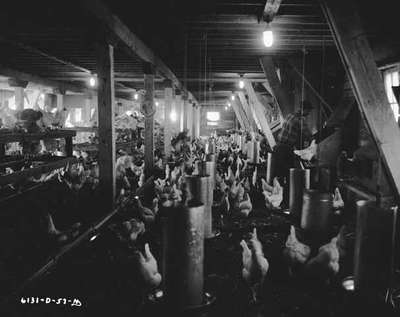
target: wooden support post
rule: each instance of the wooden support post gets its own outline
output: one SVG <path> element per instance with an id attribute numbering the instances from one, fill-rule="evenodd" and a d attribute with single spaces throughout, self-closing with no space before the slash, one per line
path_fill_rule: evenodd
<path id="1" fill-rule="evenodd" d="M 195 138 L 196 138 L 196 117 L 197 117 L 196 113 L 196 109 L 197 105 L 193 104 L 192 107 L 192 137 Z"/>
<path id="2" fill-rule="evenodd" d="M 378 149 L 388 177 L 398 194 L 400 193 L 400 170 L 398 167 L 398 160 L 400 156 L 400 131 L 387 98 L 382 77 L 376 65 L 373 54 L 366 35 L 362 27 L 361 20 L 355 9 L 355 5 L 353 1 L 321 1 L 322 8 L 333 34 L 335 42 L 345 67 L 344 67 L 350 79 L 359 107 L 375 141 Z"/>
<path id="3" fill-rule="evenodd" d="M 246 114 L 247 120 L 249 123 L 249 131 L 251 132 L 255 132 L 257 128 L 257 126 L 253 116 L 250 110 L 250 107 L 246 99 L 244 92 L 239 91 L 238 94 L 240 102 L 245 114 Z"/>
<path id="4" fill-rule="evenodd" d="M 175 134 L 178 134 L 181 130 L 181 124 L 182 106 L 182 102 L 181 91 L 177 89 L 175 89 L 174 98 L 174 108 L 176 115 L 176 120 L 174 124 L 174 128 Z"/>
<path id="5" fill-rule="evenodd" d="M 91 100 L 87 97 L 86 96 L 84 106 L 82 110 L 82 114 L 83 120 L 85 126 L 90 122 L 91 108 Z"/>
<path id="6" fill-rule="evenodd" d="M 16 87 L 14 88 L 15 96 L 15 100 L 16 110 L 19 111 L 20 111 L 24 110 L 24 88 L 22 87 Z"/>
<path id="7" fill-rule="evenodd" d="M 192 102 L 188 102 L 188 108 L 187 106 L 188 115 L 188 119 L 187 123 L 188 125 L 188 133 L 190 137 L 193 137 L 193 104 Z"/>
<path id="8" fill-rule="evenodd" d="M 265 135 L 269 144 L 269 146 L 270 146 L 272 150 L 276 144 L 276 142 L 268 123 L 264 109 L 265 109 L 264 105 L 262 105 L 258 98 L 250 81 L 246 80 L 245 81 L 245 88 L 247 92 L 250 99 L 252 100 L 256 117 L 257 117 L 261 127 L 261 129 Z"/>
<path id="9" fill-rule="evenodd" d="M 266 76 L 273 94 L 277 101 L 283 116 L 285 117 L 290 113 L 294 113 L 294 108 L 292 103 L 291 105 L 289 98 L 289 94 L 283 86 L 282 86 L 278 76 L 276 70 L 273 60 L 271 56 L 265 56 L 260 59 L 260 62 Z"/>
<path id="10" fill-rule="evenodd" d="M 196 108 L 196 129 L 195 133 L 197 139 L 198 138 L 200 137 L 200 125 L 201 117 L 200 112 L 201 108 L 200 110 L 200 105 L 197 105 Z"/>
<path id="11" fill-rule="evenodd" d="M 186 92 L 183 92 L 183 106 L 182 110 L 183 126 L 183 131 L 187 130 L 188 128 L 188 107 L 189 105 L 188 100 L 188 96 Z"/>
<path id="12" fill-rule="evenodd" d="M 145 175 L 146 179 L 150 177 L 153 170 L 154 160 L 154 116 L 155 112 L 154 101 L 154 84 L 155 70 L 154 65 L 146 62 L 144 65 L 144 84 L 145 92 L 144 99 L 142 107 L 142 111 L 145 116 L 145 133 L 144 137 L 145 155 Z"/>
<path id="13" fill-rule="evenodd" d="M 64 95 L 62 94 L 57 94 L 57 111 L 62 111 L 64 107 L 64 101 L 63 103 Z"/>
<path id="14" fill-rule="evenodd" d="M 111 210 L 116 195 L 115 162 L 116 158 L 115 147 L 114 102 L 114 68 L 113 47 L 104 40 L 96 46 L 96 66 L 98 82 L 98 111 L 99 121 L 98 125 L 99 149 L 99 176 L 101 196 L 104 201 L 102 205 L 104 209 Z"/>
<path id="15" fill-rule="evenodd" d="M 167 158 L 170 156 L 171 152 L 171 147 L 172 131 L 170 114 L 172 109 L 172 100 L 173 94 L 172 81 L 170 80 L 165 80 L 164 84 L 165 86 L 164 91 L 165 97 L 164 118 L 165 116 L 164 125 L 164 149 L 165 157 Z"/>

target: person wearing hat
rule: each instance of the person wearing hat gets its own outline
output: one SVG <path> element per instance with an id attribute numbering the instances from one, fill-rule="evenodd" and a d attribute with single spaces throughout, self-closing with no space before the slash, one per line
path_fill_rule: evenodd
<path id="1" fill-rule="evenodd" d="M 312 135 L 306 121 L 306 119 L 313 109 L 312 105 L 309 101 L 305 100 L 302 103 L 301 108 L 296 113 L 292 113 L 287 116 L 284 122 L 281 130 L 278 136 L 276 145 L 273 153 L 276 164 L 274 170 L 275 174 L 282 182 L 284 177 L 288 178 L 289 170 L 290 168 L 295 167 L 295 157 L 294 150 L 300 150 L 309 144 Z"/>

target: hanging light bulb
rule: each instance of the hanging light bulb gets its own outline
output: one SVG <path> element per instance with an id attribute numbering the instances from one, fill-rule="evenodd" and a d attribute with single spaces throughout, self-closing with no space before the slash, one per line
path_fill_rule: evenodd
<path id="1" fill-rule="evenodd" d="M 227 111 L 228 110 L 228 106 L 226 106 L 223 108 Z"/>
<path id="2" fill-rule="evenodd" d="M 138 100 L 139 96 L 138 93 L 135 93 L 134 95 L 134 99 L 137 100 Z"/>
<path id="3" fill-rule="evenodd" d="M 235 99 L 235 95 L 233 93 L 231 96 L 231 100 L 234 101 Z"/>
<path id="4" fill-rule="evenodd" d="M 229 102 L 227 103 L 228 107 L 231 107 L 231 103 Z"/>
<path id="5" fill-rule="evenodd" d="M 157 100 L 155 103 L 155 106 L 159 106 L 159 102 Z"/>
<path id="6" fill-rule="evenodd" d="M 239 82 L 239 88 L 242 89 L 244 88 L 244 83 L 243 79 L 240 79 Z"/>
<path id="7" fill-rule="evenodd" d="M 266 47 L 271 47 L 273 45 L 274 39 L 273 32 L 269 24 L 270 23 L 267 23 L 266 28 L 263 33 L 263 42 Z"/>
<path id="8" fill-rule="evenodd" d="M 91 76 L 93 77 L 90 77 L 89 81 L 89 85 L 92 87 L 94 87 L 96 85 L 96 81 L 95 77 Z"/>

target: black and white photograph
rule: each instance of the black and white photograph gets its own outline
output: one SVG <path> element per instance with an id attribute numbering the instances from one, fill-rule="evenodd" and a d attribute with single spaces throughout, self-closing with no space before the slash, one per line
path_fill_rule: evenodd
<path id="1" fill-rule="evenodd" d="M 392 0 L 4 0 L 0 10 L 0 317 L 347 317 L 400 317 L 400 116 L 400 2 Z"/>

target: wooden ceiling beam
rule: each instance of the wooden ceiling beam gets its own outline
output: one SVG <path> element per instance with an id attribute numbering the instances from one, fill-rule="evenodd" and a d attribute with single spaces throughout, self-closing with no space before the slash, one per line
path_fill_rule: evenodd
<path id="1" fill-rule="evenodd" d="M 99 0 L 84 0 L 81 2 L 85 9 L 96 17 L 105 27 L 108 30 L 129 49 L 129 53 L 135 57 L 138 57 L 144 61 L 152 64 L 160 74 L 171 80 L 178 89 L 184 90 L 184 87 L 175 75 L 167 65 L 136 35 L 115 15 Z M 189 92 L 187 92 L 191 99 L 195 100 L 194 96 Z"/>
<path id="2" fill-rule="evenodd" d="M 41 86 L 53 88 L 58 89 L 61 91 L 68 91 L 78 93 L 87 94 L 91 95 L 91 94 L 95 93 L 95 90 L 83 87 L 80 85 L 76 85 L 48 79 L 35 75 L 24 72 L 17 70 L 1 65 L 0 66 L 0 74 L 3 76 L 14 78 L 34 83 Z"/>
<path id="3" fill-rule="evenodd" d="M 278 11 L 281 4 L 281 0 L 267 0 L 265 5 L 262 17 L 264 21 L 269 22 L 267 23 L 272 22 Z"/>
<path id="4" fill-rule="evenodd" d="M 290 113 L 294 112 L 293 104 L 290 103 L 289 95 L 289 91 L 282 85 L 277 73 L 273 59 L 269 56 L 265 56 L 260 59 L 260 63 L 262 68 L 269 83 L 269 87 L 271 88 L 271 92 L 275 97 L 284 118 Z"/>

